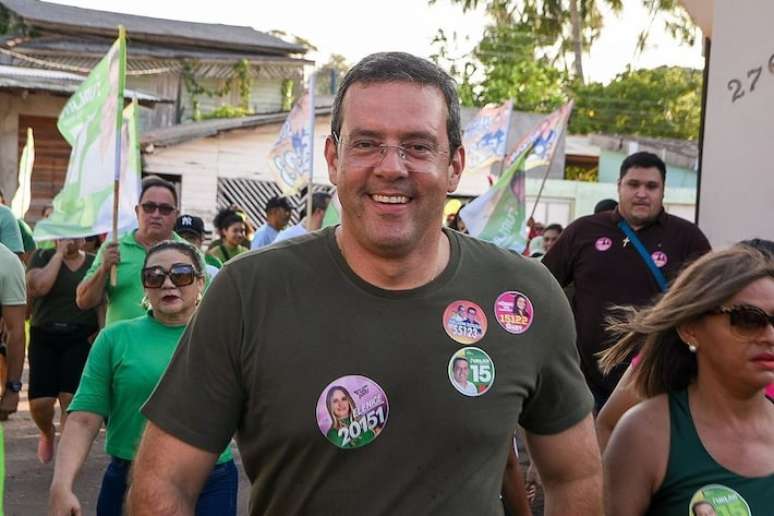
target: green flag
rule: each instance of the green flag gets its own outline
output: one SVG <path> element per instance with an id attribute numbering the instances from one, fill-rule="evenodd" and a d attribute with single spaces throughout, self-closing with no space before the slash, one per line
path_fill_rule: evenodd
<path id="1" fill-rule="evenodd" d="M 23 149 L 19 165 L 18 188 L 13 198 L 11 207 L 14 214 L 18 219 L 23 219 L 30 206 L 31 198 L 31 177 L 35 158 L 34 141 L 32 128 L 27 128 L 27 140 Z"/>
<path id="2" fill-rule="evenodd" d="M 493 243 L 501 247 L 522 252 L 526 246 L 525 224 L 526 212 L 525 199 L 526 195 L 525 172 L 538 167 L 549 167 L 560 136 L 564 129 L 572 108 L 572 101 L 547 117 L 543 122 L 524 138 L 506 161 L 506 169 L 495 184 L 486 192 L 468 204 L 460 211 L 460 215 L 471 235 Z"/>
<path id="3" fill-rule="evenodd" d="M 48 219 L 39 222 L 35 228 L 34 236 L 36 240 L 80 237 L 109 232 L 112 225 L 114 179 L 120 177 L 122 145 L 120 135 L 123 123 L 123 106 L 126 64 L 125 30 L 120 26 L 119 37 L 106 55 L 95 67 L 63 108 L 56 126 L 72 148 L 64 185 L 53 201 L 54 211 Z"/>

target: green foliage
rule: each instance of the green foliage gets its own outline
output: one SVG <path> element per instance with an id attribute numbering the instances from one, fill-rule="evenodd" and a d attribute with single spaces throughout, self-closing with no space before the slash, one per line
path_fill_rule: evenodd
<path id="1" fill-rule="evenodd" d="M 597 182 L 599 170 L 597 166 L 590 169 L 575 165 L 565 165 L 565 175 L 564 179 L 569 180 L 588 182 Z"/>
<path id="2" fill-rule="evenodd" d="M 187 90 L 191 97 L 191 106 L 194 120 L 240 117 L 252 114 L 250 107 L 252 80 L 250 69 L 250 63 L 245 59 L 241 59 L 233 65 L 234 75 L 228 80 L 224 81 L 220 88 L 208 88 L 198 82 L 195 76 L 195 62 L 184 62 L 181 75 Z M 223 97 L 229 94 L 236 85 L 241 100 L 238 107 L 226 104 L 209 113 L 201 114 L 198 96 L 205 95 L 211 98 Z"/>
<path id="3" fill-rule="evenodd" d="M 570 126 L 570 132 L 574 134 L 601 133 L 614 134 L 625 134 L 695 140 L 698 136 L 700 121 L 702 77 L 702 71 L 677 67 L 661 67 L 656 69 L 627 71 L 619 75 L 607 85 L 596 83 L 573 86 L 573 97 L 576 103 Z"/>
<path id="4" fill-rule="evenodd" d="M 240 106 L 223 105 L 206 114 L 200 115 L 199 119 L 201 120 L 244 117 L 253 114 L 252 112 Z"/>
<path id="5" fill-rule="evenodd" d="M 282 80 L 281 89 L 282 104 L 281 107 L 282 111 L 289 111 L 292 109 L 293 101 L 293 92 L 295 81 L 288 79 Z"/>
<path id="6" fill-rule="evenodd" d="M 316 70 L 316 93 L 320 95 L 330 95 L 335 94 L 337 88 L 350 66 L 343 55 L 337 54 L 331 54 L 328 62 Z"/>

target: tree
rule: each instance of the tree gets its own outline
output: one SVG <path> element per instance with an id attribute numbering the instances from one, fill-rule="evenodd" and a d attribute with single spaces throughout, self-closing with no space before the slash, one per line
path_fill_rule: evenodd
<path id="1" fill-rule="evenodd" d="M 570 132 L 576 134 L 600 133 L 622 134 L 694 140 L 698 137 L 700 121 L 701 103 L 702 71 L 693 69 L 665 66 L 649 70 L 628 70 L 620 74 L 608 84 L 594 83 L 584 85 L 574 84 L 572 95 L 576 102 L 570 125 Z"/>
<path id="2" fill-rule="evenodd" d="M 316 76 L 316 93 L 320 95 L 331 95 L 335 93 L 343 77 L 351 66 L 343 55 L 333 53 L 330 57 L 327 63 L 318 68 L 315 72 Z"/>

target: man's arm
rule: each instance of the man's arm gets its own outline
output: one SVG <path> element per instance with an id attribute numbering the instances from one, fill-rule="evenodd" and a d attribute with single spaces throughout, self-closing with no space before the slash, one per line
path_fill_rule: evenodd
<path id="1" fill-rule="evenodd" d="M 626 370 L 616 386 L 613 392 L 598 414 L 595 423 L 600 450 L 604 453 L 612 433 L 615 427 L 625 412 L 643 400 L 638 395 L 635 389 L 634 383 L 635 379 L 635 372 L 631 364 Z"/>
<path id="2" fill-rule="evenodd" d="M 26 313 L 26 305 L 2 305 L 2 318 L 5 323 L 7 331 L 7 381 L 21 381 L 25 356 L 25 329 L 24 325 Z M 9 415 L 16 412 L 19 399 L 19 393 L 14 393 L 5 388 L 0 404 L 0 420 L 6 420 Z"/>
<path id="3" fill-rule="evenodd" d="M 97 265 L 100 255 L 95 261 L 93 274 L 87 275 L 78 286 L 76 290 L 76 304 L 82 310 L 87 310 L 95 307 L 104 301 L 105 293 L 105 286 L 112 266 L 117 265 L 120 261 L 120 257 L 118 243 L 114 242 L 106 243 L 101 253 L 101 262 Z"/>
<path id="4" fill-rule="evenodd" d="M 513 446 L 511 445 L 504 473 L 502 489 L 502 496 L 504 503 L 508 510 L 509 514 L 516 516 L 532 516 L 523 473 Z"/>
<path id="5" fill-rule="evenodd" d="M 64 253 L 67 243 L 63 240 L 59 240 L 56 243 L 55 253 L 51 256 L 47 264 L 43 265 L 43 257 L 39 254 L 34 255 L 27 274 L 27 290 L 29 298 L 41 297 L 45 296 L 49 293 L 55 282 L 63 262 Z"/>
<path id="6" fill-rule="evenodd" d="M 566 430 L 554 435 L 539 435 L 526 432 L 526 438 L 531 458 L 535 462 L 543 483 L 545 495 L 545 516 L 554 516 L 570 514 L 576 516 L 599 516 L 603 514 L 602 486 L 602 466 L 591 415 L 588 415 L 585 419 Z"/>
<path id="7" fill-rule="evenodd" d="M 217 459 L 217 454 L 202 450 L 190 445 L 167 433 L 149 421 L 133 464 L 131 486 L 128 496 L 128 513 L 137 516 L 172 516 L 193 515 L 198 496 L 208 477 Z"/>

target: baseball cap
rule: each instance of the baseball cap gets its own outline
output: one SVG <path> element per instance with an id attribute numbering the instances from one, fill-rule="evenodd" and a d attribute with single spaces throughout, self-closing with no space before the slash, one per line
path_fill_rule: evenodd
<path id="1" fill-rule="evenodd" d="M 177 234 L 184 233 L 193 233 L 199 236 L 203 236 L 205 232 L 203 219 L 196 216 L 183 214 L 178 218 L 175 225 L 174 230 Z"/>

